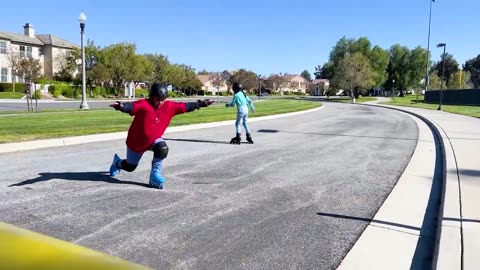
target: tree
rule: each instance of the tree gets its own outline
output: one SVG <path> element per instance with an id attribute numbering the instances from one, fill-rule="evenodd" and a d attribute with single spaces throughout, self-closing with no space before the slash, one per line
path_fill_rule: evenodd
<path id="1" fill-rule="evenodd" d="M 469 60 L 467 60 L 464 66 L 464 70 L 470 72 L 471 74 L 471 81 L 473 84 L 475 88 L 480 88 L 480 54 L 475 58 L 473 58 Z"/>
<path id="2" fill-rule="evenodd" d="M 108 70 L 105 65 L 106 61 L 104 50 L 94 44 L 94 41 L 90 40 L 87 40 L 87 44 L 85 47 L 85 57 L 86 79 L 86 83 L 90 88 L 90 95 L 92 95 L 92 87 L 94 82 L 101 84 L 105 81 L 108 80 L 108 76 L 105 76 L 105 71 Z M 78 54 L 78 57 L 80 57 L 80 50 L 74 50 L 73 52 Z"/>
<path id="3" fill-rule="evenodd" d="M 410 58 L 410 52 L 408 48 L 399 44 L 397 44 L 392 46 L 390 50 L 390 61 L 388 67 L 388 79 L 385 85 L 388 88 L 394 90 L 393 88 L 395 85 L 395 89 L 399 89 L 400 93 L 400 96 L 403 96 L 403 90 L 409 87 L 411 82 L 410 73 L 410 68 L 411 66 L 409 62 Z M 392 82 L 395 80 L 395 83 Z"/>
<path id="4" fill-rule="evenodd" d="M 376 82 L 379 81 L 386 76 L 382 68 L 386 70 L 385 57 L 381 58 L 386 54 L 381 52 L 380 48 L 377 45 L 374 52 L 372 52 L 372 46 L 370 41 L 366 37 L 362 37 L 358 39 L 347 39 L 346 37 L 342 37 L 336 44 L 332 49 L 330 53 L 329 61 L 322 66 L 321 70 L 317 70 L 316 77 L 321 78 L 333 80 L 335 74 L 338 69 L 340 64 L 344 59 L 347 54 L 352 55 L 358 53 L 364 56 L 371 62 L 375 59 L 376 63 L 370 63 L 370 65 L 373 70 L 378 76 L 374 78 Z M 380 57 L 377 62 L 377 56 Z"/>
<path id="5" fill-rule="evenodd" d="M 201 75 L 209 75 L 210 73 L 206 70 L 204 69 L 200 71 L 196 74 Z"/>
<path id="6" fill-rule="evenodd" d="M 181 90 L 182 86 L 182 85 L 186 78 L 185 74 L 181 66 L 177 64 L 171 64 L 173 65 L 168 65 L 165 69 L 163 82 L 170 84 L 176 88 Z"/>
<path id="7" fill-rule="evenodd" d="M 429 73 L 429 90 L 440 90 L 441 86 L 441 82 L 440 78 L 437 74 L 437 72 L 433 71 Z"/>
<path id="8" fill-rule="evenodd" d="M 76 72 L 78 67 L 77 66 L 76 59 L 77 61 L 76 53 L 72 53 L 71 51 L 61 51 L 55 58 L 55 66 L 58 71 L 54 74 L 54 78 L 59 81 L 63 81 L 70 82 L 73 80 L 74 73 Z"/>
<path id="9" fill-rule="evenodd" d="M 386 82 L 388 75 L 387 70 L 390 59 L 390 55 L 388 51 L 383 49 L 379 46 L 375 46 L 368 54 L 369 62 L 370 60 L 372 71 L 372 78 L 375 86 L 381 86 Z"/>
<path id="10" fill-rule="evenodd" d="M 308 71 L 309 70 L 304 70 L 301 74 L 302 77 L 306 79 L 306 80 L 310 82 L 311 80 L 312 82 L 311 75 Z"/>
<path id="11" fill-rule="evenodd" d="M 162 82 L 166 81 L 165 74 L 165 72 L 170 63 L 167 57 L 161 54 L 146 54 L 145 57 L 149 60 L 152 65 L 152 73 L 149 79 L 153 82 Z"/>
<path id="12" fill-rule="evenodd" d="M 134 64 L 135 58 L 135 52 L 136 48 L 135 44 L 131 43 L 118 43 L 107 47 L 103 49 L 105 60 L 105 67 L 109 70 L 110 78 L 113 82 L 116 89 L 121 89 L 126 77 L 130 78 L 131 72 L 130 65 Z"/>
<path id="13" fill-rule="evenodd" d="M 420 87 L 421 89 L 421 83 L 425 76 L 425 68 L 424 66 L 427 60 L 427 51 L 419 46 L 410 51 L 409 58 L 409 68 L 408 66 L 409 74 L 409 78 L 408 87 L 414 88 L 417 92 Z"/>
<path id="14" fill-rule="evenodd" d="M 24 77 L 27 82 L 31 83 L 31 82 L 39 77 L 42 69 L 42 67 L 39 59 L 35 59 L 31 57 L 20 58 L 18 65 L 18 69 L 17 74 L 20 76 Z M 31 88 L 26 88 L 27 104 L 28 110 L 30 110 L 30 105 L 33 111 L 32 95 Z"/>
<path id="15" fill-rule="evenodd" d="M 210 73 L 209 80 L 210 80 L 213 87 L 216 88 L 218 94 L 220 90 L 220 87 L 225 85 L 225 80 L 221 74 L 219 73 L 212 73 L 211 75 Z"/>
<path id="16" fill-rule="evenodd" d="M 279 74 L 272 74 L 268 79 L 272 84 L 272 88 L 273 92 L 275 92 L 279 89 L 281 88 L 282 84 L 284 84 L 286 81 L 284 76 Z M 283 95 L 283 92 L 282 93 Z"/>
<path id="17" fill-rule="evenodd" d="M 130 68 L 129 69 L 125 76 L 125 80 L 128 81 L 134 82 L 134 87 L 138 87 L 136 86 L 141 82 L 149 80 L 151 76 L 153 69 L 153 64 L 143 55 L 134 55 L 128 68 Z"/>
<path id="18" fill-rule="evenodd" d="M 464 71 L 460 70 L 451 75 L 451 76 L 449 80 L 449 83 L 446 88 L 449 89 L 466 89 L 470 88 L 468 84 L 469 80 L 471 79 L 471 75 L 469 71 Z"/>
<path id="19" fill-rule="evenodd" d="M 434 67 L 437 72 L 437 74 L 442 80 L 446 80 L 446 81 L 445 85 L 449 85 L 450 81 L 449 83 L 450 78 L 453 74 L 459 70 L 459 65 L 457 61 L 455 60 L 451 54 L 446 53 L 445 57 L 440 61 Z M 445 78 L 442 78 L 443 70 L 443 62 L 445 59 Z"/>
<path id="20" fill-rule="evenodd" d="M 105 81 L 109 80 L 109 72 L 108 70 L 103 63 L 97 63 L 97 64 L 87 71 L 87 78 L 89 78 L 91 82 L 95 82 L 96 85 L 103 85 Z"/>
<path id="21" fill-rule="evenodd" d="M 189 90 L 189 94 L 192 95 L 192 91 L 196 91 L 202 88 L 203 85 L 200 80 L 199 80 L 195 71 L 192 67 L 184 65 L 183 70 L 184 68 L 184 76 L 185 80 L 183 86 L 184 91 Z"/>
<path id="22" fill-rule="evenodd" d="M 368 59 L 364 55 L 359 52 L 352 54 L 348 53 L 340 60 L 338 64 L 338 68 L 335 73 L 333 80 L 334 84 L 337 85 L 345 90 L 349 90 L 352 99 L 352 103 L 355 103 L 355 99 L 357 95 L 359 89 L 367 89 L 373 85 L 372 73 L 370 63 Z"/>
<path id="23" fill-rule="evenodd" d="M 249 92 L 254 88 L 256 84 L 257 76 L 254 72 L 244 69 L 240 69 L 232 74 L 233 75 L 229 78 L 229 82 L 233 85 L 233 83 L 238 82 L 242 84 L 243 88 Z"/>
<path id="24" fill-rule="evenodd" d="M 322 70 L 322 66 L 321 65 L 317 65 L 315 68 L 315 72 L 313 73 L 315 78 L 316 79 L 320 79 L 321 77 Z"/>
<path id="25" fill-rule="evenodd" d="M 13 92 L 15 92 L 15 80 L 17 74 L 18 76 L 18 72 L 20 67 L 20 60 L 21 60 L 19 52 L 16 51 L 14 46 L 12 46 L 10 45 L 8 50 L 7 53 L 7 59 L 9 64 L 11 68 L 12 77 L 13 87 Z"/>
<path id="26" fill-rule="evenodd" d="M 27 58 L 21 58 L 19 62 L 19 66 L 18 71 L 17 70 L 18 75 L 23 77 L 27 80 L 34 80 L 38 78 L 40 76 L 42 68 L 41 64 L 39 59 L 35 59 L 30 57 L 25 57 Z"/>
<path id="27" fill-rule="evenodd" d="M 326 63 L 321 67 L 319 65 L 320 68 L 318 72 L 318 77 L 316 73 L 316 79 L 327 79 L 331 80 L 333 78 L 334 72 L 335 67 L 332 61 L 330 61 Z"/>

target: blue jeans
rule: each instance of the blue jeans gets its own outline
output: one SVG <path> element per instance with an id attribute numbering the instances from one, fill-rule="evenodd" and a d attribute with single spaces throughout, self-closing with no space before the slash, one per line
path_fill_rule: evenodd
<path id="1" fill-rule="evenodd" d="M 248 124 L 248 109 L 247 105 L 242 105 L 244 106 L 239 107 L 237 111 L 237 118 L 235 124 L 237 133 L 241 133 L 241 130 L 242 124 L 247 134 L 251 132 L 250 131 Z"/>
<path id="2" fill-rule="evenodd" d="M 132 150 L 127 147 L 127 157 L 126 159 L 128 163 L 134 165 L 138 165 L 144 153 L 136 152 Z M 163 159 L 157 158 L 154 157 L 152 161 L 152 169 L 155 168 L 159 169 L 161 171 Z M 151 147 L 157 143 L 164 140 L 162 138 L 158 138 L 160 139 L 155 140 Z"/>

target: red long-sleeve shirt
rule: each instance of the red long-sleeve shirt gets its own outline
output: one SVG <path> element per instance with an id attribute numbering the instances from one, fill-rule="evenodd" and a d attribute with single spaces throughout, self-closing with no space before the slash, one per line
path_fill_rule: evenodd
<path id="1" fill-rule="evenodd" d="M 133 109 L 129 114 L 135 117 L 128 131 L 128 135 L 126 141 L 127 147 L 136 152 L 144 152 L 150 149 L 151 146 L 155 140 L 162 137 L 171 120 L 175 115 L 187 112 L 187 107 L 185 102 L 176 102 L 168 100 L 164 100 L 162 104 L 156 109 L 145 99 L 142 99 L 132 102 Z"/>

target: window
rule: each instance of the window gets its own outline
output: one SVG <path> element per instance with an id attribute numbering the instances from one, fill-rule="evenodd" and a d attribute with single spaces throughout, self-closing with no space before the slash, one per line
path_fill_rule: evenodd
<path id="1" fill-rule="evenodd" d="M 3 82 L 7 82 L 8 71 L 9 70 L 5 68 L 1 68 L 1 74 L 0 81 Z"/>
<path id="2" fill-rule="evenodd" d="M 25 46 L 19 46 L 20 50 L 20 57 L 25 57 Z"/>
<path id="3" fill-rule="evenodd" d="M 27 46 L 27 57 L 32 58 L 33 54 L 32 55 L 33 50 L 31 46 Z"/>
<path id="4" fill-rule="evenodd" d="M 7 52 L 7 43 L 4 41 L 0 41 L 0 54 L 6 54 Z"/>
<path id="5" fill-rule="evenodd" d="M 31 46 L 20 46 L 20 57 L 30 57 L 30 58 L 34 55 L 32 54 L 33 50 Z"/>

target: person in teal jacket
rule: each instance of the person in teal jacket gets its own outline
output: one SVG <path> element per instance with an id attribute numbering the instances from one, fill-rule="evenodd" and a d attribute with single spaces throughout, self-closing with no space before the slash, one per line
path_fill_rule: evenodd
<path id="1" fill-rule="evenodd" d="M 233 85 L 234 96 L 232 102 L 226 105 L 226 107 L 232 107 L 237 106 L 237 118 L 235 123 L 236 129 L 236 137 L 232 138 L 230 142 L 232 144 L 241 144 L 241 126 L 245 127 L 247 141 L 252 144 L 254 143 L 252 139 L 250 130 L 248 124 L 248 112 L 249 114 L 248 105 L 253 113 L 255 110 L 253 103 L 249 97 L 243 92 L 242 85 L 236 81 Z"/>

